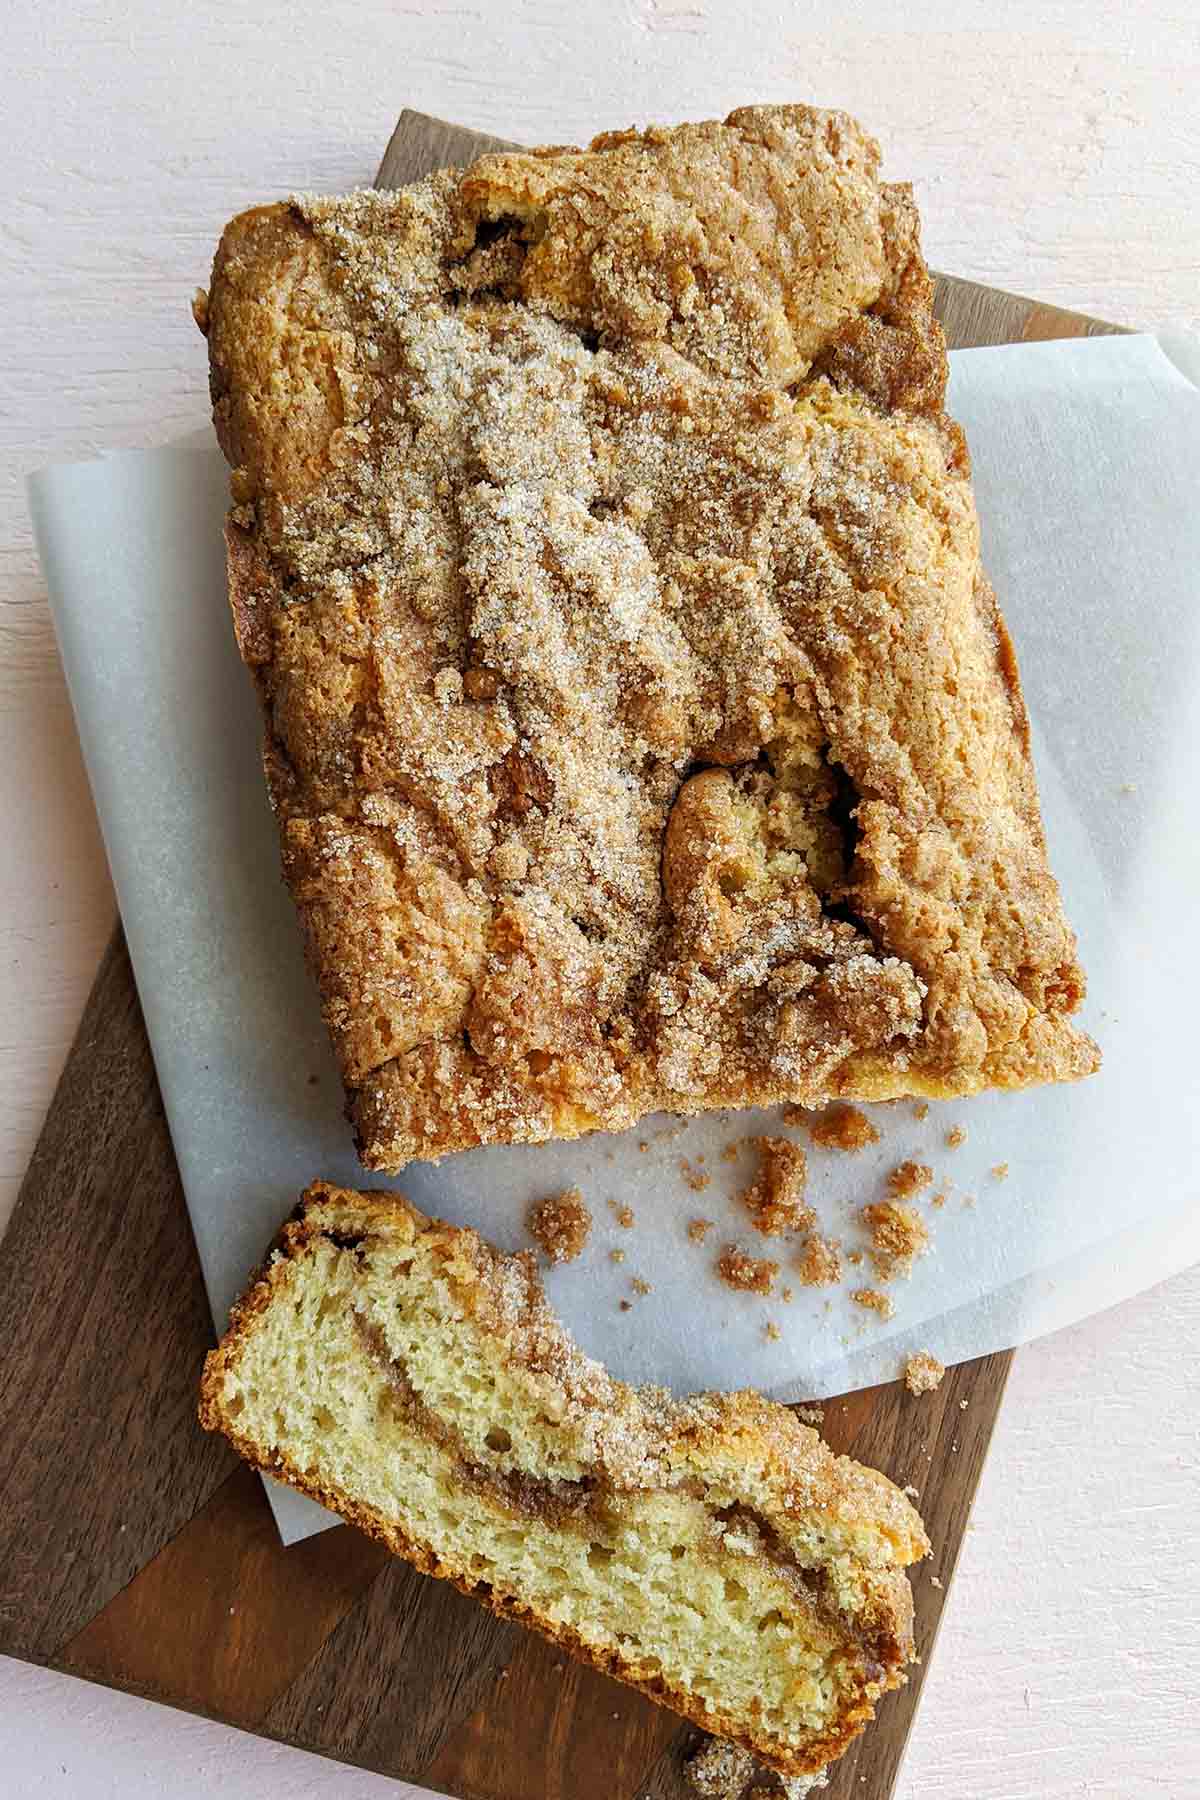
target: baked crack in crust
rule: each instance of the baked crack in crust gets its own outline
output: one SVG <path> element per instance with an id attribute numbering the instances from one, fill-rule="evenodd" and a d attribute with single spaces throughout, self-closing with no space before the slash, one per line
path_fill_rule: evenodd
<path id="1" fill-rule="evenodd" d="M 264 702 L 267 772 L 284 854 L 365 1162 L 381 1170 L 479 1143 L 531 1141 L 628 1126 L 649 1111 L 963 1093 L 1087 1075 L 1099 1052 L 1070 1022 L 1085 987 L 1046 854 L 1013 649 L 983 573 L 965 440 L 943 410 L 947 366 L 909 188 L 878 180 L 878 148 L 847 115 L 786 106 L 745 108 L 717 122 L 604 135 L 588 149 L 491 155 L 398 192 L 300 199 L 240 215 L 224 232 L 206 305 L 216 430 L 233 469 L 228 568 L 237 638 Z"/>

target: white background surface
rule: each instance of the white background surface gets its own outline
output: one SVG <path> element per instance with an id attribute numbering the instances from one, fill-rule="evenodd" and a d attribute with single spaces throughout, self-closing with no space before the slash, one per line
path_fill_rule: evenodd
<path id="1" fill-rule="evenodd" d="M 6 1218 L 113 918 L 112 900 L 30 542 L 19 477 L 37 463 L 107 445 L 153 442 L 203 419 L 204 353 L 185 308 L 224 219 L 241 205 L 301 186 L 330 190 L 368 180 L 403 103 L 531 141 L 576 139 L 608 125 L 720 113 L 749 100 L 804 98 L 855 109 L 882 140 L 888 174 L 915 180 L 933 264 L 1136 325 L 1196 320 L 1200 257 L 1200 22 L 1184 0 L 911 1 L 907 6 L 737 4 L 735 0 L 524 0 L 296 5 L 60 4 L 8 6 L 0 96 L 7 183 L 0 224 L 0 1223 Z M 901 1800 L 1181 1800 L 1200 1792 L 1195 1672 L 1200 1663 L 1198 1494 L 1200 1271 L 1019 1356 L 901 1783 Z M 17 1664 L 0 1662 L 0 1790 L 7 1796 L 279 1796 L 281 1800 L 364 1800 L 409 1789 Z"/>

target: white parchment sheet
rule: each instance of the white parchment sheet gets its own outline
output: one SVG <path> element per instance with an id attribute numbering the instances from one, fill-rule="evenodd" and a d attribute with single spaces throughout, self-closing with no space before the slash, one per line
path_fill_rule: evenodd
<path id="1" fill-rule="evenodd" d="M 770 1113 L 648 1122 L 633 1133 L 563 1145 L 484 1150 L 410 1168 L 399 1183 L 419 1205 L 518 1247 L 527 1202 L 578 1182 L 596 1222 L 582 1259 L 547 1276 L 552 1299 L 582 1343 L 622 1376 L 693 1388 L 753 1384 L 786 1398 L 823 1395 L 894 1375 L 905 1350 L 922 1347 L 955 1361 L 1030 1338 L 1133 1293 L 1193 1260 L 1184 1218 L 1200 1187 L 1200 958 L 1195 945 L 1200 899 L 1200 394 L 1185 374 L 1192 346 L 1135 336 L 961 352 L 952 357 L 951 410 L 969 432 L 987 565 L 1017 646 L 1030 711 L 1048 841 L 1091 984 L 1084 1020 L 1105 1049 L 1102 1073 L 1081 1085 L 935 1105 L 922 1122 L 908 1103 L 872 1109 L 883 1140 L 853 1157 L 810 1149 L 809 1195 L 831 1235 L 861 1245 L 856 1209 L 882 1193 L 887 1170 L 909 1155 L 932 1164 L 946 1205 L 926 1211 L 934 1241 L 885 1322 L 848 1301 L 866 1268 L 832 1292 L 794 1287 L 791 1304 L 729 1293 L 712 1270 L 724 1242 L 781 1255 L 750 1231 L 734 1199 L 754 1160 L 722 1161 L 725 1145 L 774 1123 Z M 216 449 L 178 447 L 47 469 L 30 480 L 31 502 L 63 656 L 209 1292 L 219 1322 L 301 1187 L 315 1175 L 368 1186 L 342 1116 L 342 1096 L 285 890 L 259 762 L 260 717 L 228 625 L 221 536 L 227 473 Z M 328 1516 L 277 1489 L 272 1497 L 286 1540 L 319 1528 Z M 717 1222 L 704 1248 L 688 1241 L 685 1224 L 698 1213 Z M 712 1174 L 706 1192 L 689 1189 L 681 1159 Z M 634 1228 L 619 1226 L 609 1200 L 633 1206 Z M 962 1123 L 968 1143 L 946 1149 L 946 1130 Z"/>

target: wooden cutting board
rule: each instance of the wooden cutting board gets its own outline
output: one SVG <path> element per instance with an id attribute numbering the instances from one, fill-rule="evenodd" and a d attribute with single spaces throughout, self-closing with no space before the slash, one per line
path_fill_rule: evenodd
<path id="1" fill-rule="evenodd" d="M 195 1422 L 196 1384 L 213 1329 L 126 949 L 119 930 L 104 959 L 0 1252 L 0 1314 L 8 1337 L 0 1369 L 0 1651 L 169 1702 L 290 1743 L 473 1800 L 683 1800 L 682 1758 L 698 1735 L 671 1715 L 400 1563 L 346 1526 L 283 1549 L 258 1479 Z M 824 1433 L 832 1444 L 918 1488 L 936 1555 L 913 1574 L 920 1665 L 832 1776 L 827 1800 L 885 1800 L 892 1792 L 1010 1365 L 1011 1351 L 953 1369 L 935 1394 L 913 1400 L 898 1382 L 827 1404 Z M 953 347 L 1106 333 L 1116 327 L 967 282 L 939 277 L 938 312 Z M 503 143 L 406 111 L 385 154 L 378 183 L 395 186 Z"/>

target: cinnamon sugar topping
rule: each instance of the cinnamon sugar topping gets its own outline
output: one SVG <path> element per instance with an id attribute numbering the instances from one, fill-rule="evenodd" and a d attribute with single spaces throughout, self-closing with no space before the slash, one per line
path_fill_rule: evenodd
<path id="1" fill-rule="evenodd" d="M 930 1084 L 958 1093 L 1089 1073 L 1097 1051 L 1068 1021 L 1084 985 L 1045 855 L 1012 652 L 982 571 L 964 440 L 943 409 L 947 368 L 909 190 L 879 181 L 877 145 L 846 115 L 784 105 L 741 109 L 725 121 L 606 136 L 588 150 L 491 155 L 398 192 L 304 197 L 241 215 L 224 233 L 206 307 L 216 428 L 234 472 L 229 581 L 239 647 L 256 678 L 268 726 L 267 766 L 284 856 L 367 1166 L 387 1169 L 463 1147 L 625 1129 L 650 1112 L 906 1095 Z"/>

